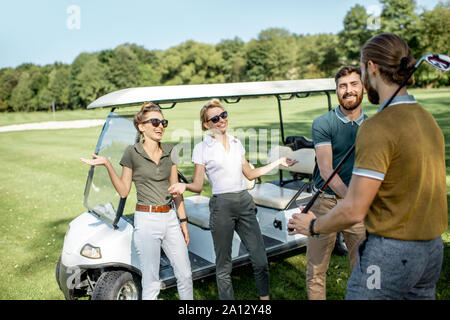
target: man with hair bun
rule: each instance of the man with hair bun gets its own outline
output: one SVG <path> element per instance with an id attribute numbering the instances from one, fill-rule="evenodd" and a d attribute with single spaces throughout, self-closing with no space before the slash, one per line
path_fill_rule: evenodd
<path id="1" fill-rule="evenodd" d="M 403 88 L 385 109 L 364 121 L 357 134 L 355 162 L 351 181 L 345 198 L 326 215 L 316 218 L 312 210 L 305 214 L 295 214 L 287 226 L 296 230 L 291 234 L 300 233 L 309 235 L 336 232 L 363 220 L 367 230 L 367 238 L 358 247 L 358 257 L 347 285 L 346 299 L 435 299 L 435 291 L 443 260 L 443 244 L 441 235 L 447 228 L 446 172 L 444 137 L 434 118 Z M 406 42 L 396 34 L 381 34 L 369 40 L 362 48 L 360 61 L 363 81 L 370 102 L 384 106 L 414 66 L 415 61 Z"/>

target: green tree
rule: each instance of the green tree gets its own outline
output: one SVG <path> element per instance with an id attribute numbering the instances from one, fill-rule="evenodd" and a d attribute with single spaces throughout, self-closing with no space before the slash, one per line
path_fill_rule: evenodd
<path id="1" fill-rule="evenodd" d="M 450 1 L 442 2 L 437 4 L 433 10 L 426 10 L 421 14 L 422 28 L 421 46 L 422 50 L 421 55 L 427 53 L 437 53 L 450 54 L 450 45 L 447 34 L 450 29 Z M 416 74 L 416 83 L 420 85 L 426 85 L 430 87 L 438 85 L 450 85 L 450 74 L 438 71 L 432 68 L 420 68 Z"/>
<path id="2" fill-rule="evenodd" d="M 306 78 L 314 78 L 333 77 L 338 68 L 342 65 L 342 58 L 337 48 L 339 47 L 339 40 L 337 35 L 331 34 L 319 34 L 315 35 L 297 36 L 297 46 L 298 48 L 296 65 L 298 70 L 299 78 L 305 79 Z"/>
<path id="3" fill-rule="evenodd" d="M 223 60 L 221 52 L 217 51 L 213 45 L 199 43 L 189 40 L 177 46 L 169 48 L 161 57 L 161 83 L 165 85 L 197 84 L 208 83 L 221 83 L 225 82 L 225 78 L 222 72 L 222 68 Z"/>
<path id="4" fill-rule="evenodd" d="M 12 109 L 12 105 L 10 101 L 12 92 L 19 82 L 20 77 L 20 73 L 16 69 L 10 68 L 6 68 L 2 70 L 0 78 L 0 111 L 4 111 Z"/>
<path id="5" fill-rule="evenodd" d="M 246 60 L 245 59 L 245 44 L 238 36 L 233 39 L 229 40 L 223 40 L 216 45 L 217 50 L 222 53 L 223 61 L 222 67 L 222 71 L 225 77 L 225 82 L 238 82 L 243 80 L 245 75 Z"/>
<path id="6" fill-rule="evenodd" d="M 153 64 L 140 64 L 137 69 L 138 73 L 138 86 L 156 86 L 161 84 L 161 73 L 158 67 L 157 69 Z"/>
<path id="7" fill-rule="evenodd" d="M 135 53 L 139 60 L 138 70 L 138 86 L 156 86 L 161 84 L 161 68 L 160 64 L 161 56 L 164 53 L 160 50 L 155 50 L 149 51 L 144 48 L 139 46 L 131 45 L 130 47 Z"/>
<path id="8" fill-rule="evenodd" d="M 14 111 L 30 111 L 31 104 L 34 94 L 31 88 L 32 81 L 30 75 L 27 71 L 21 73 L 17 86 L 12 90 L 10 102 Z"/>
<path id="9" fill-rule="evenodd" d="M 44 110 L 49 110 L 53 101 L 57 109 L 64 109 L 68 107 L 69 103 L 69 86 L 70 70 L 70 66 L 64 65 L 62 66 L 55 66 L 48 76 L 48 85 L 42 90 L 39 93 L 38 99 L 39 103 L 39 109 Z"/>
<path id="10" fill-rule="evenodd" d="M 369 16 L 363 6 L 357 4 L 348 11 L 343 21 L 344 29 L 338 33 L 339 41 L 339 47 L 342 51 L 342 55 L 345 57 L 343 63 L 346 64 L 357 64 L 360 57 L 360 51 L 365 42 L 373 36 L 374 32 L 368 29 L 368 22 Z"/>
<path id="11" fill-rule="evenodd" d="M 135 87 L 138 83 L 139 74 L 138 70 L 139 60 L 133 51 L 127 46 L 121 45 L 114 49 L 111 56 L 106 62 L 105 67 L 107 70 L 106 75 L 109 82 L 113 84 L 116 89 L 122 89 L 130 87 Z"/>
<path id="12" fill-rule="evenodd" d="M 450 29 L 450 1 L 442 2 L 437 4 L 433 10 L 424 10 L 421 16 L 422 24 L 422 41 L 423 53 L 428 52 L 433 52 L 446 54 L 450 54 L 450 44 L 447 33 Z"/>
<path id="13" fill-rule="evenodd" d="M 99 97 L 105 94 L 115 90 L 115 86 L 107 79 L 106 75 L 108 71 L 105 65 L 98 60 L 99 54 L 93 54 L 81 53 L 75 60 L 72 66 L 71 79 L 69 87 L 70 91 L 70 102 L 73 108 L 85 108 L 90 103 Z"/>
<path id="14" fill-rule="evenodd" d="M 297 78 L 297 73 L 295 69 L 295 65 L 297 48 L 295 37 L 286 30 L 278 28 L 271 28 L 266 30 L 261 31 L 256 40 L 252 40 L 246 44 L 247 76 L 248 80 L 253 81 L 290 79 Z"/>
<path id="15" fill-rule="evenodd" d="M 394 33 L 400 36 L 407 42 L 413 53 L 416 56 L 420 54 L 421 38 L 422 38 L 420 20 L 419 16 L 416 12 L 416 0 L 380 0 L 380 2 L 383 6 L 381 17 L 381 31 L 384 32 Z"/>

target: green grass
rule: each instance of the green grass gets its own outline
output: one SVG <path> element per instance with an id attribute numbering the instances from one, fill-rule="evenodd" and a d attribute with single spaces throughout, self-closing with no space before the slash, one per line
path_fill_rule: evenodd
<path id="1" fill-rule="evenodd" d="M 88 157 L 94 151 L 101 127 L 83 129 L 49 130 L 0 133 L 0 237 L 0 258 L 2 269 L 0 276 L 0 299 L 64 299 L 57 285 L 54 274 L 56 263 L 61 253 L 64 236 L 69 222 L 83 212 L 83 195 L 88 171 L 88 167 L 79 161 L 79 157 Z M 270 258 L 271 294 L 272 299 L 306 299 L 305 280 L 306 261 L 304 249 L 300 249 L 291 254 Z M 244 100 L 237 104 L 226 106 L 230 113 L 230 127 L 246 130 L 254 129 L 260 134 L 264 128 L 278 129 L 278 114 L 275 97 L 260 99 Z M 283 115 L 285 122 L 286 135 L 309 135 L 313 118 L 326 111 L 326 96 L 317 96 L 304 99 L 296 99 L 283 102 Z M 450 97 L 450 89 L 435 90 L 410 90 L 415 96 L 434 115 L 446 138 L 446 149 L 448 192 L 450 198 L 450 110 L 447 110 Z M 170 122 L 164 141 L 177 143 L 176 134 L 183 134 L 182 129 L 192 135 L 197 122 L 201 103 L 178 104 L 175 109 L 165 111 L 165 116 Z M 327 281 L 327 298 L 332 299 L 344 299 L 346 282 L 350 274 L 348 257 L 332 256 Z M 233 270 L 235 293 L 237 299 L 258 299 L 251 267 L 245 266 Z M 450 233 L 448 229 L 443 237 L 445 245 L 443 268 L 437 289 L 437 299 L 450 299 Z M 53 120 L 52 113 L 14 113 L 0 114 L 0 125 Z M 209 277 L 194 282 L 194 299 L 218 299 L 215 278 Z M 57 111 L 55 120 L 104 119 L 109 110 Z M 175 287 L 160 292 L 160 299 L 178 299 Z M 193 169 L 191 165 L 185 165 L 180 169 L 188 176 L 192 176 Z M 371 115 L 378 109 L 365 103 L 366 112 Z M 210 195 L 210 187 L 205 187 L 204 195 Z M 264 177 L 264 180 L 276 179 L 277 175 Z M 132 201 L 127 201 L 127 208 L 133 205 Z M 333 95 L 333 106 L 338 101 Z"/>

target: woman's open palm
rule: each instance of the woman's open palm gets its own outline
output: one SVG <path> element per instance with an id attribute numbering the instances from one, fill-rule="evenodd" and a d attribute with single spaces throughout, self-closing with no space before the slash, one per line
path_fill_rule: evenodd
<path id="1" fill-rule="evenodd" d="M 81 161 L 91 166 L 104 165 L 108 162 L 108 159 L 103 156 L 95 155 L 97 154 L 93 154 L 91 155 L 95 158 L 94 159 L 90 159 L 80 158 Z"/>

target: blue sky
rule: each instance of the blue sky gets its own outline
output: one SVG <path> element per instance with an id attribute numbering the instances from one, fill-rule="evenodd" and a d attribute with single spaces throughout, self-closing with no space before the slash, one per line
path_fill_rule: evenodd
<path id="1" fill-rule="evenodd" d="M 381 6 L 377 0 L 319 0 L 315 1 L 293 0 L 183 0 L 140 0 L 42 0 L 36 1 L 24 0 L 4 1 L 0 2 L 0 67 L 14 67 L 27 62 L 43 65 L 58 62 L 71 63 L 82 52 L 94 52 L 115 47 L 126 42 L 142 45 L 148 49 L 166 49 L 190 39 L 200 42 L 215 44 L 224 39 L 231 39 L 237 36 L 246 42 L 256 37 L 260 31 L 272 27 L 281 27 L 298 34 L 336 33 L 343 29 L 343 19 L 349 9 L 356 4 L 360 4 L 367 8 L 373 5 Z M 73 5 L 80 9 L 79 29 L 69 29 L 67 22 L 73 22 L 74 12 L 66 12 Z M 417 4 L 431 10 L 440 1 L 436 0 L 416 0 Z"/>

